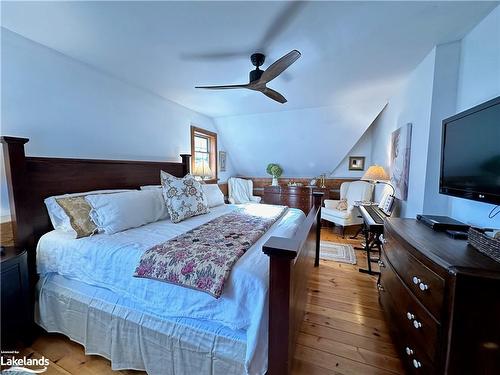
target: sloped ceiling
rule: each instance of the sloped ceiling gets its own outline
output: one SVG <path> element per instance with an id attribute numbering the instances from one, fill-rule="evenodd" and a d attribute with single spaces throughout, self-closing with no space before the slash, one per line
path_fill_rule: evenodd
<path id="1" fill-rule="evenodd" d="M 229 153 L 234 167 L 240 175 L 249 176 L 266 176 L 266 167 L 268 163 L 277 163 L 281 165 L 286 177 L 314 177 L 324 173 L 328 174 L 336 168 L 383 109 L 387 103 L 379 101 L 360 103 L 352 106 L 334 107 L 327 107 L 272 113 L 220 118 L 216 119 L 216 125 Z"/>
<path id="2" fill-rule="evenodd" d="M 285 106 L 273 102 L 261 94 L 245 90 L 225 92 L 209 92 L 195 89 L 194 85 L 245 83 L 252 68 L 248 56 L 262 47 L 260 42 L 289 4 L 285 2 L 104 2 L 5 2 L 1 3 L 3 27 L 90 65 L 111 75 L 204 114 L 214 117 L 284 111 L 327 106 L 343 107 L 365 102 L 385 100 L 393 94 L 396 86 L 436 44 L 459 39 L 495 6 L 496 2 L 308 2 L 275 37 L 270 37 L 266 66 L 290 50 L 299 49 L 303 56 L 289 69 L 288 74 L 277 78 L 270 86 L 283 93 L 289 101 Z M 192 59 L 192 53 L 244 52 L 238 56 L 225 59 Z"/>

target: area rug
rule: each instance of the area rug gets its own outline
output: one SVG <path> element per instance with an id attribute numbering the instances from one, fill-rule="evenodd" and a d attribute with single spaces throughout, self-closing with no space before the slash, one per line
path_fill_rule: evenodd
<path id="1" fill-rule="evenodd" d="M 320 241 L 320 259 L 330 260 L 343 263 L 356 264 L 356 259 L 355 252 L 352 246 L 348 244 L 343 244 L 324 241 Z"/>

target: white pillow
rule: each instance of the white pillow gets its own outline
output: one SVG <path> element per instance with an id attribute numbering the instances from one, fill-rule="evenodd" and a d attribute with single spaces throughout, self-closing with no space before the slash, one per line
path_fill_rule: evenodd
<path id="1" fill-rule="evenodd" d="M 73 228 L 71 227 L 70 220 L 63 208 L 57 203 L 56 199 L 69 197 L 84 196 L 92 194 L 98 194 L 119 193 L 121 192 L 132 191 L 127 189 L 116 189 L 114 190 L 99 190 L 87 192 L 67 194 L 60 195 L 56 196 L 52 196 L 45 199 L 44 202 L 48 211 L 49 217 L 54 229 L 63 231 L 68 232 L 74 232 Z"/>
<path id="2" fill-rule="evenodd" d="M 222 192 L 217 184 L 203 184 L 202 189 L 207 200 L 208 204 L 210 208 L 225 204 L 224 203 L 224 196 Z"/>
<path id="3" fill-rule="evenodd" d="M 157 194 L 160 194 L 163 201 L 165 205 L 164 208 L 164 213 L 160 219 L 161 220 L 169 218 L 169 214 L 168 210 L 163 194 L 162 189 L 162 185 L 147 185 L 143 186 L 140 186 L 140 189 L 143 190 L 155 191 L 159 193 Z"/>
<path id="4" fill-rule="evenodd" d="M 165 203 L 160 193 L 154 190 L 140 190 L 113 194 L 88 195 L 85 198 L 92 208 L 90 216 L 101 233 L 110 234 L 137 227 L 160 220 L 165 214 Z"/>
<path id="5" fill-rule="evenodd" d="M 162 185 L 147 185 L 143 186 L 140 186 L 140 189 L 143 190 L 148 190 L 161 189 L 162 187 Z"/>

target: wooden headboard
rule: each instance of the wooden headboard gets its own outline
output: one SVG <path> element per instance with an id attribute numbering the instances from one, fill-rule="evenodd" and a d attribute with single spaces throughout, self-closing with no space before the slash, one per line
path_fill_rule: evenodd
<path id="1" fill-rule="evenodd" d="M 40 237 L 52 228 L 44 202 L 47 197 L 66 193 L 81 192 L 104 189 L 137 189 L 142 185 L 159 184 L 160 169 L 178 177 L 182 177 L 190 171 L 190 154 L 181 154 L 182 162 L 161 162 L 109 160 L 32 157 L 25 156 L 24 146 L 30 139 L 4 136 L 0 140 L 2 142 L 9 197 L 11 215 L 13 227 L 14 241 L 17 246 L 26 248 L 31 267 L 34 263 L 35 247 Z"/>

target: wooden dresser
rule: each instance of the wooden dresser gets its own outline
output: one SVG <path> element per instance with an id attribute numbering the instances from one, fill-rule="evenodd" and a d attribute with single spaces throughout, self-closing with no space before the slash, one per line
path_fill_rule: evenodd
<path id="1" fill-rule="evenodd" d="M 413 219 L 386 219 L 380 264 L 381 274 L 378 285 L 380 301 L 387 315 L 393 336 L 409 373 L 425 374 L 500 374 L 500 264 L 483 255 L 464 241 L 451 239 L 446 234 L 435 231 Z"/>
<path id="2" fill-rule="evenodd" d="M 329 188 L 324 188 L 305 186 L 265 186 L 264 189 L 263 203 L 269 204 L 284 205 L 289 207 L 301 209 L 303 211 L 307 214 L 313 205 L 313 192 L 320 192 L 324 193 L 323 199 L 328 199 L 327 195 L 329 191 Z"/>

